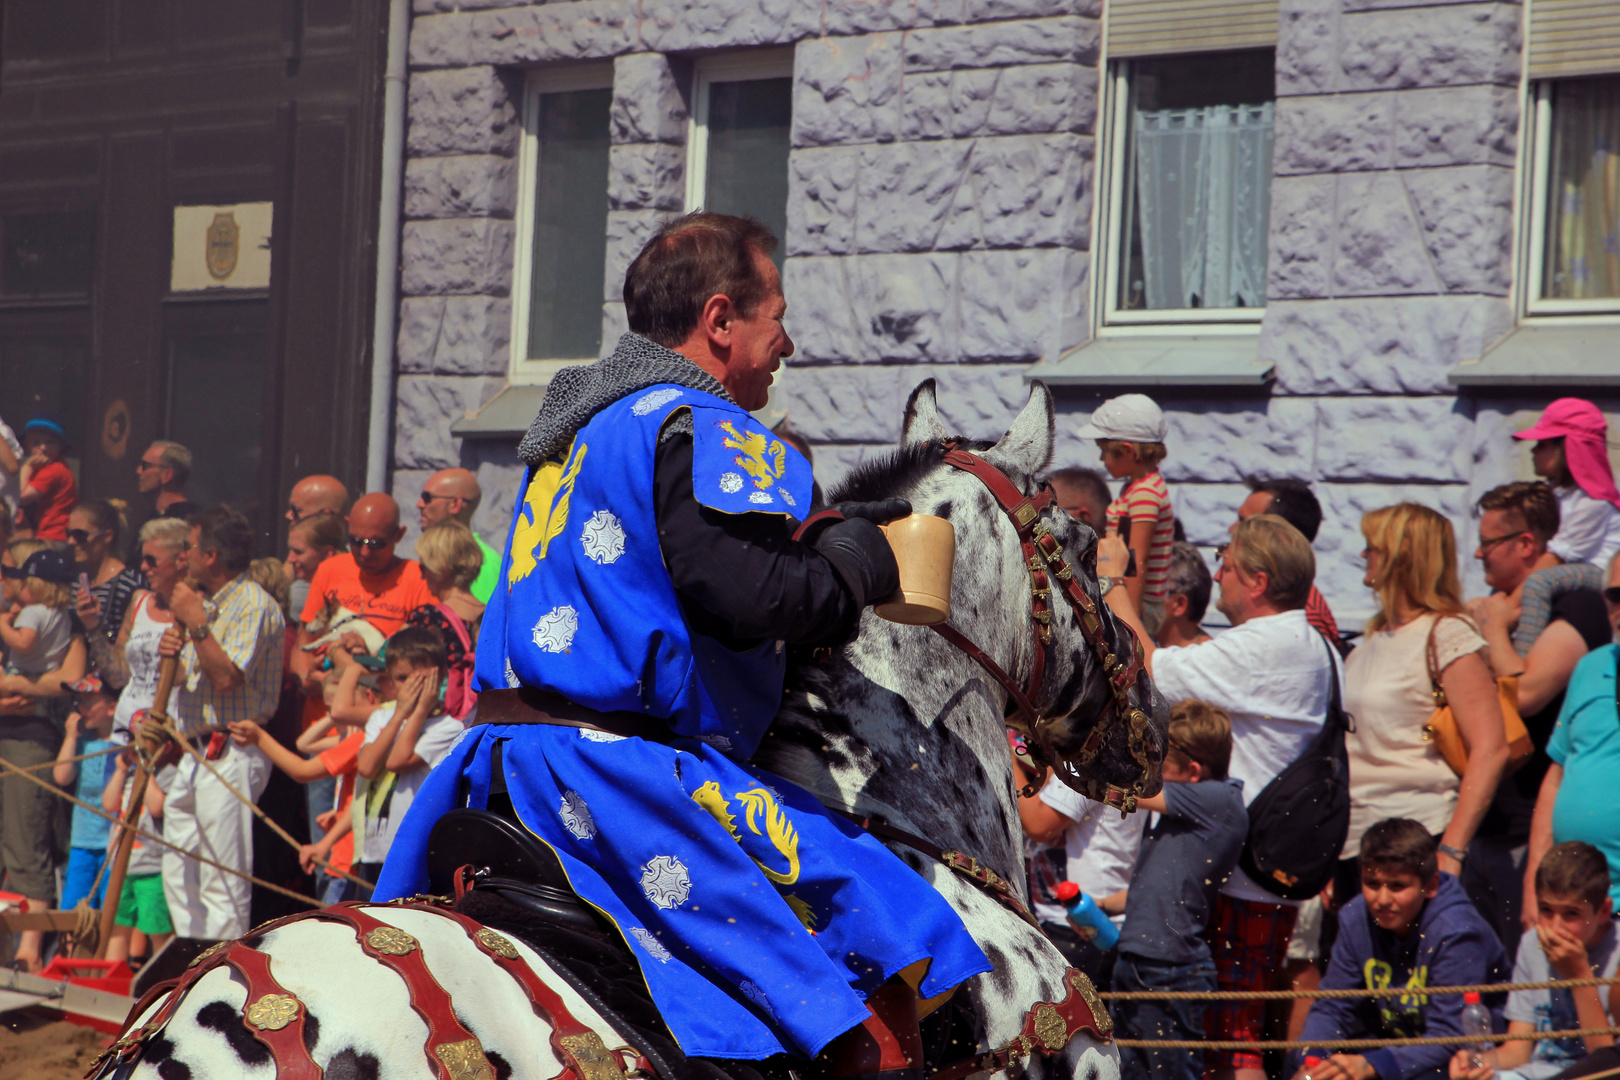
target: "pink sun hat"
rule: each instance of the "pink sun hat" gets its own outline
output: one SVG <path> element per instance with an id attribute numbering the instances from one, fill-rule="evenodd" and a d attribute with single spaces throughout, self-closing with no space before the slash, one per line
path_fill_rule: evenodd
<path id="1" fill-rule="evenodd" d="M 1593 403 L 1579 398 L 1560 398 L 1548 405 L 1536 424 L 1514 434 L 1514 438 L 1526 440 L 1564 439 L 1564 453 L 1571 475 L 1581 490 L 1591 497 L 1620 507 L 1620 491 L 1616 487 L 1607 453 L 1607 419 Z"/>

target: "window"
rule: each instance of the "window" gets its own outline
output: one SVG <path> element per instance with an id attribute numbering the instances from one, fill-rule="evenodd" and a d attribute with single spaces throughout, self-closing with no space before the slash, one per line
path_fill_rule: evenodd
<path id="1" fill-rule="evenodd" d="M 562 364 L 596 359 L 601 350 L 608 204 L 609 134 L 612 68 L 606 65 L 539 72 L 531 77 L 525 102 L 524 133 L 520 154 L 520 193 L 516 227 L 520 245 L 514 282 L 513 377 L 527 382 L 545 379 Z"/>
<path id="2" fill-rule="evenodd" d="M 782 243 L 774 256 L 779 267 L 785 250 L 788 188 L 788 158 L 791 138 L 792 50 L 772 50 L 760 53 L 712 58 L 698 62 L 688 149 L 687 208 L 758 217 Z"/>
<path id="3" fill-rule="evenodd" d="M 1274 51 L 1265 49 L 1125 61 L 1117 65 L 1112 85 L 1112 135 L 1108 162 L 1107 272 L 1102 283 L 1105 323 L 1259 322 L 1265 305 L 1267 242 L 1273 137 Z"/>
<path id="4" fill-rule="evenodd" d="M 1620 76 L 1545 81 L 1537 85 L 1534 129 L 1528 283 L 1530 312 L 1541 314 L 1577 314 L 1589 312 L 1620 312 Z"/>
<path id="5" fill-rule="evenodd" d="M 13 298 L 88 296 L 92 288 L 95 214 L 92 210 L 77 211 L 5 214 L 0 220 L 0 297 Z"/>

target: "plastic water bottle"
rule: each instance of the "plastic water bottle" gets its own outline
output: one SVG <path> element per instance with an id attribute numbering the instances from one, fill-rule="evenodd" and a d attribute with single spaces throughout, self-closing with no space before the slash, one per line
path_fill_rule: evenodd
<path id="1" fill-rule="evenodd" d="M 1054 888 L 1054 895 L 1065 907 L 1069 921 L 1080 936 L 1102 951 L 1110 950 L 1119 940 L 1119 930 L 1091 897 L 1081 892 L 1078 885 L 1071 881 L 1063 881 Z"/>
<path id="2" fill-rule="evenodd" d="M 1482 1003 L 1480 994 L 1476 992 L 1469 992 L 1464 995 L 1464 1006 L 1461 1019 L 1463 1033 L 1471 1036 L 1488 1035 L 1492 1033 L 1492 1020 L 1489 1010 Z M 1495 1046 L 1489 1041 L 1475 1042 L 1469 1056 L 1470 1067 L 1477 1069 L 1486 1065 L 1486 1056 Z"/>

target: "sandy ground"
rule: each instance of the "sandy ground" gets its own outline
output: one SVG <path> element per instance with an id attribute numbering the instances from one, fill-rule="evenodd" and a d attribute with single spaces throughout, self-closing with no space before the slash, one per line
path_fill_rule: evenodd
<path id="1" fill-rule="evenodd" d="M 111 1037 L 92 1029 L 54 1020 L 30 1009 L 0 1015 L 0 1080 L 79 1080 Z"/>

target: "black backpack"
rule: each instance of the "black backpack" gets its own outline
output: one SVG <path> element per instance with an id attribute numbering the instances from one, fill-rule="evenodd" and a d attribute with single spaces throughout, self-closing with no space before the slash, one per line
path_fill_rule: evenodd
<path id="1" fill-rule="evenodd" d="M 1286 900 L 1305 900 L 1319 894 L 1333 876 L 1349 830 L 1350 810 L 1348 755 L 1345 736 L 1351 728 L 1342 707 L 1338 675 L 1330 654 L 1330 700 L 1322 729 L 1303 753 L 1272 780 L 1248 806 L 1249 828 L 1239 865 L 1260 887 Z"/>

